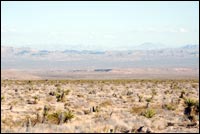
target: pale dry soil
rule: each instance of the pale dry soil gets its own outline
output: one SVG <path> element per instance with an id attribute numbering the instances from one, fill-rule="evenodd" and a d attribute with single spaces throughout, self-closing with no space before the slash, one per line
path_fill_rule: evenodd
<path id="1" fill-rule="evenodd" d="M 192 99 L 199 103 L 199 80 L 58 80 L 34 80 L 30 81 L 14 80 L 3 80 L 1 83 L 1 132 L 8 132 L 73 132 L 77 133 L 84 132 L 119 132 L 123 133 L 128 132 L 165 132 L 172 133 L 170 132 L 182 133 L 199 132 L 199 111 L 192 115 L 193 119 L 188 118 L 184 111 L 187 106 L 185 103 L 185 99 Z M 48 115 L 53 113 L 66 112 L 70 110 L 75 117 L 64 122 L 58 123 L 56 118 L 52 120 Z M 144 111 L 151 109 L 156 113 L 150 118 L 143 115 Z M 61 100 L 58 100 L 56 96 L 62 92 L 66 92 Z M 47 116 L 44 117 L 44 107 L 48 107 Z M 50 93 L 56 93 L 53 95 Z"/>

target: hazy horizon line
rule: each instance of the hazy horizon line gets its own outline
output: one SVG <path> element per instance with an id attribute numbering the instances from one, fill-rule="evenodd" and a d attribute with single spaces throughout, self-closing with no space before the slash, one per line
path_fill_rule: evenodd
<path id="1" fill-rule="evenodd" d="M 83 47 L 77 48 L 78 45 L 75 45 L 77 46 L 73 48 L 73 47 L 64 48 L 63 44 L 59 44 L 57 45 L 62 45 L 62 48 L 55 49 L 55 47 L 49 48 L 48 47 L 44 48 L 39 48 L 31 46 L 27 46 L 21 45 L 23 46 L 6 45 L 1 45 L 1 47 L 6 47 L 21 48 L 32 49 L 37 50 L 41 50 L 56 51 L 74 50 L 75 51 L 122 51 L 135 50 L 139 47 L 145 44 L 150 43 L 148 44 L 153 44 L 152 46 L 150 45 L 148 46 L 153 47 L 154 45 L 158 45 L 158 43 L 146 42 L 143 43 L 139 45 L 136 45 L 127 47 L 119 48 L 121 47 L 116 47 L 116 46 L 110 49 L 104 49 L 92 48 L 88 48 L 90 49 Z M 188 45 L 192 45 L 199 46 L 199 44 L 197 43 L 189 43 L 181 45 L 177 45 L 171 46 L 173 45 L 168 45 L 161 43 L 159 44 L 163 44 L 162 45 L 160 49 L 167 48 L 178 48 L 183 47 Z"/>

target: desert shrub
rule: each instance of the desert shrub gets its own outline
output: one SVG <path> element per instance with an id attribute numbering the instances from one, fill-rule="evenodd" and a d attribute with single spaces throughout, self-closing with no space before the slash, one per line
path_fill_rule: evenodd
<path id="1" fill-rule="evenodd" d="M 188 98 L 190 99 L 185 99 L 185 104 L 188 106 L 186 107 L 191 107 L 195 105 L 196 103 L 196 101 L 192 99 Z"/>
<path id="2" fill-rule="evenodd" d="M 195 105 L 195 109 L 196 113 L 199 113 L 199 101 L 197 101 Z"/>
<path id="3" fill-rule="evenodd" d="M 58 87 L 62 86 L 58 83 L 54 85 L 56 86 L 54 87 Z"/>
<path id="4" fill-rule="evenodd" d="M 147 118 L 152 118 L 156 113 L 154 109 L 147 109 L 146 111 L 141 114 Z"/>
<path id="5" fill-rule="evenodd" d="M 49 109 L 50 111 L 50 106 L 45 105 L 43 109 L 43 116 L 47 116 Z"/>
<path id="6" fill-rule="evenodd" d="M 61 122 L 65 123 L 69 121 L 73 118 L 75 117 L 72 111 L 66 111 L 64 112 L 58 111 L 55 112 L 47 115 L 47 117 L 48 121 L 55 124 L 60 124 Z"/>
<path id="7" fill-rule="evenodd" d="M 61 100 L 61 94 L 58 94 L 57 92 L 56 96 L 57 102 L 60 102 Z"/>
<path id="8" fill-rule="evenodd" d="M 43 112 L 42 116 L 43 114 L 42 118 L 42 122 L 43 124 L 46 120 L 47 115 L 48 116 L 50 110 L 50 106 L 45 105 L 43 109 Z"/>
<path id="9" fill-rule="evenodd" d="M 178 83 L 177 82 L 173 82 L 170 87 L 171 89 L 175 89 L 179 88 L 178 85 Z"/>
<path id="10" fill-rule="evenodd" d="M 28 79 L 27 84 L 31 84 L 31 81 L 29 80 Z"/>
<path id="11" fill-rule="evenodd" d="M 129 91 L 127 92 L 127 96 L 129 96 L 133 94 L 133 92 Z"/>
<path id="12" fill-rule="evenodd" d="M 100 107 L 98 106 L 95 107 L 94 105 L 91 110 L 93 112 L 99 112 L 100 111 Z"/>
<path id="13" fill-rule="evenodd" d="M 40 98 L 37 96 L 32 97 L 36 100 Z"/>
<path id="14" fill-rule="evenodd" d="M 93 90 L 88 93 L 89 94 L 96 94 L 96 92 L 97 91 Z"/>
<path id="15" fill-rule="evenodd" d="M 60 112 L 55 112 L 51 114 L 49 114 L 48 113 L 47 118 L 49 122 L 57 124 L 59 123 L 59 118 Z"/>
<path id="16" fill-rule="evenodd" d="M 64 92 L 60 93 L 57 93 L 56 96 L 57 102 L 61 102 L 60 101 L 64 102 L 65 96 Z"/>
<path id="17" fill-rule="evenodd" d="M 65 98 L 65 95 L 68 95 L 70 91 L 69 89 L 67 90 L 61 90 L 61 88 L 57 88 L 57 93 L 53 92 L 55 93 L 51 92 L 51 96 L 52 94 L 53 96 L 56 95 L 57 102 L 61 102 L 60 101 L 64 102 Z"/>
<path id="18" fill-rule="evenodd" d="M 147 108 L 143 106 L 141 107 L 132 107 L 130 111 L 132 114 L 139 114 Z"/>
<path id="19" fill-rule="evenodd" d="M 197 121 L 197 119 L 195 115 L 189 115 L 188 118 L 190 121 L 195 122 Z"/>
<path id="20" fill-rule="evenodd" d="M 79 94 L 78 93 L 77 97 L 83 98 L 84 96 L 85 95 Z"/>
<path id="21" fill-rule="evenodd" d="M 1 96 L 1 101 L 5 100 L 5 96 Z"/>
<path id="22" fill-rule="evenodd" d="M 83 110 L 84 114 L 89 114 L 90 112 L 90 110 Z"/>
<path id="23" fill-rule="evenodd" d="M 68 90 L 65 90 L 64 93 L 66 95 L 68 95 L 70 92 L 69 88 Z"/>
<path id="24" fill-rule="evenodd" d="M 164 107 L 165 108 L 168 110 L 175 110 L 176 108 L 177 107 L 173 104 L 165 104 Z"/>
<path id="25" fill-rule="evenodd" d="M 35 100 L 27 100 L 27 104 L 36 104 L 39 103 Z"/>
<path id="26" fill-rule="evenodd" d="M 61 92 L 61 88 L 59 87 L 58 86 L 56 90 L 59 94 Z"/>
<path id="27" fill-rule="evenodd" d="M 106 106 L 104 107 L 112 105 L 112 102 L 109 100 L 102 102 L 99 106 L 103 107 Z"/>
<path id="28" fill-rule="evenodd" d="M 152 100 L 152 98 L 148 98 L 147 97 L 146 102 L 151 102 Z"/>
<path id="29" fill-rule="evenodd" d="M 137 95 L 139 99 L 139 102 L 143 102 L 142 101 L 143 96 L 138 94 Z"/>
<path id="30" fill-rule="evenodd" d="M 54 96 L 55 94 L 56 93 L 52 91 L 48 93 L 50 94 L 48 95 Z"/>
<path id="31" fill-rule="evenodd" d="M 165 92 L 164 90 L 164 94 L 169 94 L 170 92 L 170 90 L 166 90 Z"/>
<path id="32" fill-rule="evenodd" d="M 191 88 L 197 88 L 198 86 L 198 84 L 194 83 L 193 82 L 191 86 L 193 87 Z"/>
<path id="33" fill-rule="evenodd" d="M 36 104 L 38 103 L 39 97 L 37 96 L 35 96 L 33 97 Z"/>
<path id="34" fill-rule="evenodd" d="M 73 118 L 75 117 L 72 111 L 66 111 L 68 112 L 64 112 L 64 122 L 68 122 L 69 121 Z"/>
<path id="35" fill-rule="evenodd" d="M 64 107 L 68 107 L 72 105 L 71 104 L 70 102 L 66 102 L 64 105 Z"/>
<path id="36" fill-rule="evenodd" d="M 35 110 L 39 111 L 43 109 L 42 108 L 40 107 Z"/>
<path id="37" fill-rule="evenodd" d="M 189 116 L 194 112 L 199 113 L 197 112 L 198 110 L 198 104 L 199 106 L 198 101 L 194 100 L 195 99 L 187 98 L 189 99 L 185 99 L 185 103 L 186 107 L 184 111 L 184 115 L 185 114 Z"/>
<path id="38" fill-rule="evenodd" d="M 186 91 L 181 91 L 181 94 L 179 98 L 184 98 L 185 92 Z"/>
<path id="39" fill-rule="evenodd" d="M 151 89 L 152 95 L 157 95 L 157 93 L 156 89 L 152 88 L 154 89 Z"/>

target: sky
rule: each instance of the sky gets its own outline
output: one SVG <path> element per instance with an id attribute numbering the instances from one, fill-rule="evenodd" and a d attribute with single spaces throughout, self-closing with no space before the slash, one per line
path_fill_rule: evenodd
<path id="1" fill-rule="evenodd" d="M 178 1 L 149 2 L 145 1 L 141 2 L 135 1 L 108 1 L 110 2 L 102 1 L 97 2 L 81 1 L 72 2 L 62 1 L 57 2 L 55 1 L 30 1 L 23 2 L 25 1 L 1 1 L 1 46 L 25 47 L 29 47 L 38 49 L 57 50 L 75 49 L 78 50 L 126 50 L 144 43 L 149 42 L 172 47 L 190 44 L 199 44 L 199 1 L 188 2 Z"/>

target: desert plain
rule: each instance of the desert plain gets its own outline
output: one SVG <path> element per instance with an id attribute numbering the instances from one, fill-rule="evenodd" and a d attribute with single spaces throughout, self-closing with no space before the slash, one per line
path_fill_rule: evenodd
<path id="1" fill-rule="evenodd" d="M 113 133 L 117 132 L 122 133 L 147 133 L 164 132 L 189 133 L 194 132 L 199 133 L 199 79 L 162 79 L 143 79 L 93 80 L 19 80 L 5 80 L 1 80 L 1 131 L 9 133 L 14 132 L 28 132 L 32 133 L 39 132 L 59 132 L 68 133 L 66 132 L 79 133 L 84 132 Z"/>

